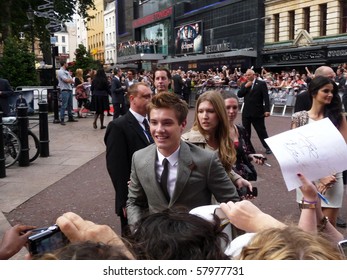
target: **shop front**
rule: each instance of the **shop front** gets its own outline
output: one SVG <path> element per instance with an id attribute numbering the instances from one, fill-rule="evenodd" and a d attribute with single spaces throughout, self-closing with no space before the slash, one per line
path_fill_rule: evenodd
<path id="1" fill-rule="evenodd" d="M 247 69 L 253 66 L 257 57 L 257 52 L 253 50 L 236 50 L 220 52 L 206 53 L 206 48 L 210 48 L 210 46 L 206 46 L 204 54 L 200 54 L 187 56 L 175 57 L 170 57 L 164 60 L 161 60 L 157 63 L 162 64 L 169 64 L 171 69 L 176 69 L 181 68 L 186 71 L 190 70 L 201 71 L 206 71 L 211 68 L 212 69 L 222 69 L 223 66 L 227 66 L 230 69 L 238 68 Z"/>
<path id="2" fill-rule="evenodd" d="M 172 25 L 171 22 L 172 21 L 171 17 L 173 13 L 173 8 L 170 7 L 164 10 L 159 11 L 139 19 L 133 21 L 132 25 L 134 32 L 133 32 L 135 40 L 119 43 L 117 47 L 118 63 L 126 64 L 131 63 L 136 64 L 138 69 L 151 70 L 156 66 L 158 61 L 163 59 L 168 55 L 169 49 L 169 43 L 171 36 Z"/>

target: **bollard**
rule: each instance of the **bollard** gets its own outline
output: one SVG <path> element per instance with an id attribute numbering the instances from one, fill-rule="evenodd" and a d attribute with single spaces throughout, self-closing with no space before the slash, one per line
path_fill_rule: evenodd
<path id="1" fill-rule="evenodd" d="M 58 100 L 58 91 L 59 90 L 55 89 L 52 91 L 53 95 L 53 100 L 54 114 L 54 118 L 53 123 L 60 123 L 59 115 Z"/>
<path id="2" fill-rule="evenodd" d="M 39 127 L 40 147 L 40 157 L 48 157 L 49 155 L 49 139 L 48 118 L 48 102 L 43 100 L 39 102 Z"/>
<path id="3" fill-rule="evenodd" d="M 2 120 L 3 112 L 0 112 L 0 178 L 2 178 L 6 177 L 5 157 L 4 150 L 4 146 L 3 129 L 3 125 Z"/>
<path id="4" fill-rule="evenodd" d="M 18 134 L 21 144 L 21 152 L 18 160 L 19 164 L 19 166 L 29 166 L 29 157 L 28 136 L 28 128 L 29 124 L 28 113 L 28 107 L 23 104 L 20 104 L 17 111 L 18 125 Z"/>

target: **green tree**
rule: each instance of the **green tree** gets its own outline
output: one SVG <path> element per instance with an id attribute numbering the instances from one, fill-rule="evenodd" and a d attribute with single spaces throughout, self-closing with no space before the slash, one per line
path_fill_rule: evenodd
<path id="1" fill-rule="evenodd" d="M 8 37 L 5 41 L 3 56 L 0 61 L 0 76 L 9 80 L 10 84 L 15 88 L 18 86 L 34 86 L 39 84 L 37 72 L 35 68 L 35 58 L 33 53 L 29 51 L 30 47 L 28 42 L 24 40 L 22 41 L 15 37 Z"/>
<path id="2" fill-rule="evenodd" d="M 24 26 L 30 22 L 27 18 L 26 13 L 30 6 L 37 11 L 37 7 L 48 3 L 44 0 L 0 0 L 0 10 L 2 11 L 0 19 L 0 31 L 3 40 L 10 36 L 18 35 L 19 32 L 24 31 Z M 91 18 L 87 13 L 89 9 L 95 9 L 94 0 L 55 0 L 53 9 L 56 13 L 60 21 L 63 22 L 71 21 L 74 14 L 79 14 L 85 23 Z M 51 20 L 44 18 L 35 17 L 33 22 L 34 26 L 35 36 L 42 40 L 42 36 L 47 36 L 48 31 L 45 31 L 45 26 Z"/>
<path id="3" fill-rule="evenodd" d="M 85 71 L 88 69 L 97 69 L 100 67 L 100 63 L 98 61 L 94 60 L 89 51 L 88 52 L 86 48 L 83 44 L 79 44 L 77 49 L 75 51 L 76 60 L 72 63 L 69 65 L 69 69 L 73 71 L 74 72 L 79 68 L 83 69 Z"/>
<path id="4" fill-rule="evenodd" d="M 18 36 L 19 32 L 25 32 L 25 37 L 30 37 L 31 29 L 27 27 L 30 23 L 27 17 L 26 13 L 31 5 L 33 10 L 41 12 L 46 12 L 43 10 L 38 10 L 38 6 L 47 4 L 47 1 L 43 0 L 0 0 L 0 9 L 1 13 L 0 20 L 0 56 L 1 54 L 1 41 L 5 41 L 7 37 Z M 79 14 L 85 23 L 91 19 L 87 12 L 91 9 L 95 9 L 94 0 L 53 0 L 54 4 L 54 8 L 53 9 L 56 14 L 59 21 L 63 23 L 72 20 L 74 14 Z M 44 59 L 47 63 L 51 63 L 50 54 L 50 34 L 46 27 L 50 20 L 42 17 L 35 16 L 32 23 L 33 25 L 34 36 L 40 40 L 40 47 L 43 53 Z"/>

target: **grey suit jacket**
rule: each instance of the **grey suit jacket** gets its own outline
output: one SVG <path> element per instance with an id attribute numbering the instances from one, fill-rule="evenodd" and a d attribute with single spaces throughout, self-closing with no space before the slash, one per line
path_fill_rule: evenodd
<path id="1" fill-rule="evenodd" d="M 129 225 L 133 225 L 140 219 L 148 214 L 160 212 L 166 209 L 178 206 L 182 206 L 189 210 L 196 207 L 211 204 L 212 193 L 218 202 L 236 201 L 240 200 L 235 187 L 229 178 L 216 153 L 204 150 L 192 144 L 181 141 L 179 154 L 177 180 L 174 192 L 169 202 L 167 201 L 156 177 L 155 164 L 157 157 L 157 150 L 154 144 L 147 147 L 134 153 L 132 160 L 131 177 L 131 184 L 129 188 L 127 207 L 127 213 Z"/>

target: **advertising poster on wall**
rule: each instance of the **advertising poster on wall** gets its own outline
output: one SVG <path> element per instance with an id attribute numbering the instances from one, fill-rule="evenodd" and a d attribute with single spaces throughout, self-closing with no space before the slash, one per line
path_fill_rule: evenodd
<path id="1" fill-rule="evenodd" d="M 183 24 L 175 28 L 176 39 L 175 40 L 175 54 L 183 54 L 202 53 L 203 51 L 202 21 L 194 22 L 193 23 Z"/>

